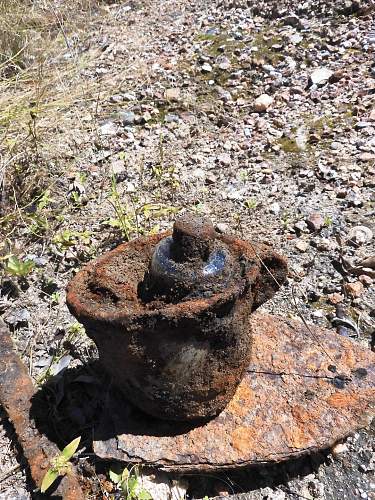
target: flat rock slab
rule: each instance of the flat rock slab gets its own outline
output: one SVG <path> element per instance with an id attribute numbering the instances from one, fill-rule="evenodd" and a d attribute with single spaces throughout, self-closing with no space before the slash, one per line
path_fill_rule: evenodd
<path id="1" fill-rule="evenodd" d="M 150 465 L 165 470 L 177 472 L 229 468 L 281 461 L 315 450 L 329 447 L 352 432 L 369 424 L 374 413 L 375 393 L 375 356 L 371 351 L 350 340 L 331 331 L 311 326 L 306 326 L 301 322 L 258 313 L 252 315 L 251 324 L 253 331 L 253 360 L 233 399 L 224 411 L 215 418 L 199 425 L 160 421 L 143 414 L 115 394 L 109 399 L 105 416 L 95 433 L 94 451 L 100 457 Z"/>

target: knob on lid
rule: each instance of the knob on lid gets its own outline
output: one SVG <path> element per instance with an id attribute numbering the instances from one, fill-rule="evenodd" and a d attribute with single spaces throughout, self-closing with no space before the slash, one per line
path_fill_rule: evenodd
<path id="1" fill-rule="evenodd" d="M 188 214 L 185 214 L 176 219 L 173 228 L 173 244 L 171 249 L 172 253 L 172 258 L 177 262 L 182 262 L 199 258 L 205 261 L 209 256 L 211 248 L 211 243 L 216 239 L 216 232 L 210 220 L 202 217 L 194 217 Z"/>

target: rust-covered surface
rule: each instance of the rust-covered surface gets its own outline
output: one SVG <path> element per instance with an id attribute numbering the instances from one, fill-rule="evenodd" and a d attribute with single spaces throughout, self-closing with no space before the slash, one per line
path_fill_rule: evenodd
<path id="1" fill-rule="evenodd" d="M 34 391 L 33 383 L 27 372 L 26 368 L 15 352 L 9 332 L 4 323 L 0 321 L 0 403 L 5 409 L 18 437 L 18 441 L 29 464 L 31 476 L 36 486 L 40 487 L 45 474 L 51 466 L 52 461 L 59 453 L 59 449 L 44 436 L 38 433 L 34 422 L 30 417 L 30 413 Z M 62 478 L 60 482 L 56 481 L 54 494 L 51 498 L 62 498 L 66 500 L 83 500 L 85 497 L 78 481 L 77 475 L 73 471 Z"/>
<path id="2" fill-rule="evenodd" d="M 252 315 L 253 343 L 252 361 L 231 402 L 221 414 L 207 423 L 197 426 L 164 422 L 148 417 L 115 397 L 107 410 L 107 417 L 96 431 L 95 452 L 102 458 L 113 458 L 136 463 L 147 463 L 165 470 L 176 471 L 208 470 L 282 461 L 314 450 L 328 447 L 352 432 L 367 425 L 374 413 L 375 393 L 374 353 L 335 333 L 312 326 L 308 328 L 299 322 L 256 313 Z"/>
<path id="3" fill-rule="evenodd" d="M 178 421 L 192 420 L 218 414 L 231 399 L 248 365 L 251 351 L 251 332 L 248 319 L 252 310 L 272 296 L 285 279 L 287 271 L 286 261 L 266 245 L 254 245 L 228 236 L 218 235 L 205 220 L 200 225 L 195 221 L 185 220 L 175 224 L 173 235 L 174 245 L 181 245 L 170 253 L 176 257 L 172 265 L 178 270 L 174 280 L 167 281 L 171 288 L 161 286 L 159 298 L 154 288 L 163 281 L 163 276 L 153 280 L 152 265 L 155 248 L 172 234 L 166 233 L 135 240 L 120 246 L 91 263 L 79 272 L 68 286 L 67 301 L 70 310 L 85 327 L 87 333 L 97 344 L 103 367 L 111 374 L 116 385 L 134 405 L 153 416 Z M 212 252 L 227 252 L 227 266 L 217 280 L 204 279 L 203 272 L 197 271 L 210 260 L 204 254 Z M 204 281 L 190 279 L 194 272 Z"/>

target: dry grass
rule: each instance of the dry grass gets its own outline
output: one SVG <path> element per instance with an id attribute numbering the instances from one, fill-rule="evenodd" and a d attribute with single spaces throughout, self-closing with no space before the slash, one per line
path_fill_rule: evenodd
<path id="1" fill-rule="evenodd" d="M 70 0 L 66 1 L 52 0 L 29 1 L 25 0 L 0 0 L 0 233 L 4 231 L 1 221 L 9 219 L 9 213 L 20 213 L 20 207 L 27 205 L 47 187 L 53 180 L 44 166 L 57 160 L 59 148 L 55 147 L 55 128 L 64 128 L 64 121 L 68 129 L 75 113 L 79 115 L 79 103 L 90 101 L 95 93 L 95 81 L 89 84 L 82 76 L 82 69 L 88 64 L 90 57 L 86 52 L 80 51 L 80 42 L 86 37 L 90 23 L 94 22 L 100 8 L 100 3 L 96 0 Z"/>

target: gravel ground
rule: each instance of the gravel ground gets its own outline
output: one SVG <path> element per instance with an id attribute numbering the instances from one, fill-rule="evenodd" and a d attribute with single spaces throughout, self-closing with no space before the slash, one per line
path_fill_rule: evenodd
<path id="1" fill-rule="evenodd" d="M 82 373 L 86 362 L 96 357 L 96 351 L 65 307 L 64 288 L 71 277 L 86 262 L 125 239 L 168 228 L 178 212 L 186 210 L 209 216 L 221 232 L 232 232 L 244 238 L 268 242 L 289 258 L 290 271 L 287 285 L 263 309 L 338 330 L 368 348 L 374 348 L 375 316 L 375 195 L 375 38 L 374 5 L 369 2 L 276 2 L 155 0 L 103 4 L 76 33 L 66 33 L 68 47 L 53 63 L 58 67 L 73 63 L 74 72 L 55 85 L 55 91 L 71 97 L 79 86 L 84 95 L 52 112 L 46 108 L 33 122 L 37 132 L 19 145 L 19 158 L 4 148 L 3 158 L 12 158 L 2 200 L 3 263 L 0 303 L 2 317 L 11 329 L 15 344 L 37 385 L 67 367 Z M 351 436 L 342 447 L 287 464 L 214 476 L 188 477 L 188 498 L 245 493 L 237 499 L 375 499 L 375 437 L 372 429 Z M 17 454 L 15 437 L 4 416 L 0 413 L 0 499 L 30 498 L 22 457 Z M 46 416 L 60 446 L 90 429 L 96 409 L 91 407 L 86 414 L 67 414 L 74 404 L 65 392 L 46 405 Z M 88 498 L 106 498 L 114 494 L 106 473 L 109 468 L 91 458 L 89 446 L 78 461 L 92 486 Z M 10 269 L 7 254 L 34 263 L 26 277 Z"/>

